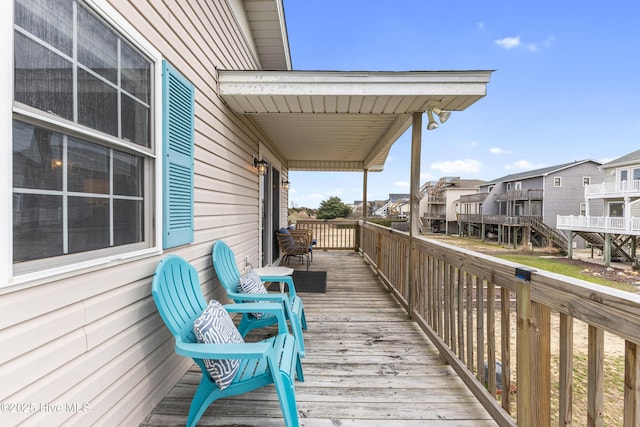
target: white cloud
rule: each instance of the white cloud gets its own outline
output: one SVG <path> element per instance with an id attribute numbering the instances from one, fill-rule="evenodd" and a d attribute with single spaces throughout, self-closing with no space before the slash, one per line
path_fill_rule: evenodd
<path id="1" fill-rule="evenodd" d="M 489 151 L 490 153 L 498 155 L 503 154 L 511 154 L 512 152 L 511 150 L 507 150 L 497 147 L 493 147 L 489 149 Z"/>
<path id="2" fill-rule="evenodd" d="M 343 194 L 344 193 L 343 189 L 339 188 L 338 188 L 331 190 L 327 191 L 327 195 L 332 196 L 339 196 Z"/>
<path id="3" fill-rule="evenodd" d="M 484 30 L 485 25 L 483 21 L 479 21 L 476 26 L 479 32 L 485 31 Z"/>
<path id="4" fill-rule="evenodd" d="M 392 184 L 396 187 L 404 188 L 408 188 L 410 187 L 410 183 L 406 181 L 396 181 Z"/>
<path id="5" fill-rule="evenodd" d="M 449 161 L 444 161 L 431 164 L 431 168 L 439 171 L 446 174 L 453 173 L 462 172 L 464 173 L 479 172 L 481 165 L 479 161 L 471 159 L 465 159 L 461 160 Z"/>
<path id="6" fill-rule="evenodd" d="M 532 170 L 542 168 L 548 165 L 543 164 L 534 164 L 526 160 L 519 160 L 512 164 L 509 164 L 505 165 L 505 169 L 510 170 L 518 169 L 521 170 Z"/>
<path id="7" fill-rule="evenodd" d="M 495 41 L 496 44 L 506 49 L 510 49 L 515 48 L 522 47 L 532 52 L 537 52 L 544 48 L 550 48 L 556 39 L 552 36 L 548 36 L 544 41 L 540 42 L 531 42 L 523 43 L 518 35 L 515 37 L 506 37 Z"/>
<path id="8" fill-rule="evenodd" d="M 518 36 L 516 37 L 506 37 L 502 39 L 496 40 L 496 44 L 505 48 L 505 49 L 509 49 L 517 47 L 520 45 L 520 37 Z"/>

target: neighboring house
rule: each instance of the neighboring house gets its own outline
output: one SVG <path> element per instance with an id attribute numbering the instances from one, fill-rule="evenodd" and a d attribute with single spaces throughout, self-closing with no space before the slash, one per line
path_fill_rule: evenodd
<path id="1" fill-rule="evenodd" d="M 391 206 L 391 202 L 387 201 L 385 201 L 385 203 L 379 207 L 375 209 L 374 214 L 375 216 L 385 218 L 388 216 L 389 208 Z"/>
<path id="2" fill-rule="evenodd" d="M 637 238 L 640 234 L 640 149 L 604 164 L 600 168 L 603 174 L 602 179 L 598 180 L 592 180 L 584 189 L 583 207 L 579 214 L 569 215 L 557 215 L 558 229 L 570 231 L 570 236 L 577 234 L 595 246 L 603 247 L 605 251 L 605 259 L 608 264 L 612 256 L 627 261 L 636 259 Z"/>
<path id="3" fill-rule="evenodd" d="M 436 181 L 431 181 L 422 185 L 420 192 L 422 196 L 420 203 L 420 219 L 422 227 L 422 232 L 426 232 L 456 234 L 460 232 L 457 217 L 460 207 L 459 199 L 463 196 L 477 194 L 479 185 L 485 181 L 470 179 L 460 179 L 460 177 L 443 177 Z"/>
<path id="4" fill-rule="evenodd" d="M 459 215 L 460 225 L 465 234 L 479 235 L 483 238 L 497 238 L 499 242 L 516 245 L 531 243 L 536 246 L 553 245 L 566 249 L 567 239 L 565 235 L 555 230 L 557 215 L 579 214 L 584 207 L 583 202 L 584 186 L 602 179 L 602 173 L 599 169 L 601 163 L 593 160 L 582 160 L 510 175 L 486 182 L 479 186 L 479 194 L 460 197 L 461 211 Z M 575 242 L 580 247 L 584 247 L 584 242 Z"/>
<path id="5" fill-rule="evenodd" d="M 389 206 L 388 215 L 393 218 L 407 218 L 410 213 L 410 203 L 408 197 L 404 197 L 399 199 L 394 202 Z"/>
<path id="6" fill-rule="evenodd" d="M 425 108 L 462 111 L 484 97 L 492 71 L 364 72 L 292 71 L 282 0 L 132 1 L 125 0 L 47 1 L 8 0 L 0 17 L 0 129 L 5 151 L 0 161 L 5 177 L 0 186 L 4 262 L 0 263 L 0 402 L 45 405 L 65 410 L 2 412 L 1 425 L 137 425 L 193 364 L 174 353 L 174 340 L 161 321 L 150 294 L 152 275 L 162 257 L 170 253 L 182 256 L 197 269 L 207 299 L 227 300 L 214 272 L 210 254 L 213 243 L 221 238 L 233 248 L 239 268 L 279 263 L 275 230 L 287 223 L 288 171 L 358 171 L 365 174 L 381 171 L 393 143 L 411 127 L 419 142 Z M 411 159 L 415 173 L 421 159 Z"/>
<path id="7" fill-rule="evenodd" d="M 409 198 L 409 194 L 397 194 L 393 193 L 395 194 L 390 194 L 388 199 L 384 201 L 378 201 L 374 202 L 375 207 L 374 214 L 376 216 L 384 218 L 391 217 L 398 217 L 404 213 L 406 215 L 408 210 L 405 205 L 408 204 Z"/>
<path id="8" fill-rule="evenodd" d="M 358 200 L 353 202 L 353 209 L 352 213 L 354 217 L 359 218 L 363 217 L 365 216 L 363 210 L 364 206 L 364 202 L 362 200 Z M 366 216 L 371 216 L 372 214 L 372 210 L 373 202 L 368 201 L 367 203 L 368 207 L 368 211 L 366 212 Z"/>

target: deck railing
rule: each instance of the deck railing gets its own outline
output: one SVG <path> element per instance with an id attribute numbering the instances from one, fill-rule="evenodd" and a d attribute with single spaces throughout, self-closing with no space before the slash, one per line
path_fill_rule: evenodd
<path id="1" fill-rule="evenodd" d="M 557 228 L 568 230 L 579 230 L 597 232 L 627 233 L 635 233 L 640 232 L 640 218 L 632 217 L 628 219 L 621 217 L 604 217 L 582 216 L 575 216 L 573 215 L 565 216 L 557 215 Z"/>
<path id="2" fill-rule="evenodd" d="M 633 180 L 629 181 L 620 181 L 585 185 L 585 196 L 589 197 L 610 196 L 617 195 L 621 196 L 626 195 L 635 195 L 640 194 L 640 180 Z"/>
<path id="3" fill-rule="evenodd" d="M 502 193 L 496 195 L 496 201 L 504 201 L 527 200 L 542 200 L 543 198 L 544 191 L 540 189 L 522 189 L 518 190 L 510 190 L 506 192 Z"/>
<path id="4" fill-rule="evenodd" d="M 520 216 L 506 215 L 494 215 L 472 214 L 467 214 L 461 213 L 457 215 L 458 221 L 466 223 L 468 222 L 477 223 L 511 225 L 530 225 L 532 220 L 541 220 L 541 217 L 537 216 L 519 215 Z"/>
<path id="5" fill-rule="evenodd" d="M 358 220 L 342 219 L 327 220 L 303 219 L 296 222 L 296 228 L 307 229 L 312 230 L 312 235 L 315 242 L 314 248 L 322 250 L 356 249 L 356 237 Z"/>
<path id="6" fill-rule="evenodd" d="M 625 427 L 640 426 L 640 297 L 634 294 L 543 271 L 531 271 L 507 261 L 418 237 L 412 239 L 405 233 L 364 222 L 360 224 L 360 251 L 382 280 L 437 347 L 441 354 L 500 425 L 541 426 L 556 425 L 580 425 L 597 426 L 614 424 L 603 413 L 606 380 L 606 404 L 619 405 L 616 411 Z M 610 343 L 605 348 L 605 333 L 620 340 L 623 375 L 607 363 L 615 359 Z M 586 344 L 574 343 L 574 330 L 586 329 Z M 612 371 L 623 379 L 612 386 L 608 378 Z M 585 415 L 582 421 L 575 421 L 578 412 Z"/>

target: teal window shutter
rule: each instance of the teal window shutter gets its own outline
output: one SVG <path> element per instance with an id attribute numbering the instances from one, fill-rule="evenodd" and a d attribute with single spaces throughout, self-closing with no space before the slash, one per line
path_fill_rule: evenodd
<path id="1" fill-rule="evenodd" d="M 194 86 L 174 69 L 167 61 L 163 61 L 162 77 L 163 163 L 163 248 L 169 248 L 190 243 L 194 240 L 194 205 L 193 201 L 194 169 L 194 115 L 195 93 Z"/>

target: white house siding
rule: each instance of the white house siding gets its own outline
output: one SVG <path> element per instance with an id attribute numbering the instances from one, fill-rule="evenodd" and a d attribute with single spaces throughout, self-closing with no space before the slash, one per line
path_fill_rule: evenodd
<path id="1" fill-rule="evenodd" d="M 450 188 L 446 190 L 446 221 L 449 222 L 457 223 L 456 201 L 458 201 L 462 196 L 466 195 L 477 194 L 477 189 L 454 188 Z"/>
<path id="2" fill-rule="evenodd" d="M 0 288 L 0 402 L 28 404 L 28 410 L 0 413 L 0 425 L 137 425 L 186 370 L 191 361 L 174 355 L 173 340 L 160 320 L 150 295 L 151 276 L 161 256 L 155 256 L 137 260 L 114 262 L 106 266 L 51 279 Z M 225 239 L 235 251 L 239 265 L 246 255 L 254 265 L 258 265 L 259 229 L 259 181 L 251 162 L 263 138 L 247 121 L 232 114 L 216 95 L 216 69 L 254 69 L 259 66 L 225 0 L 173 1 L 114 0 L 109 3 L 133 26 L 181 73 L 196 86 L 195 157 L 195 242 L 171 251 L 185 257 L 197 268 L 208 297 L 220 299 L 223 295 L 214 279 L 210 256 L 211 246 L 216 239 Z"/>

